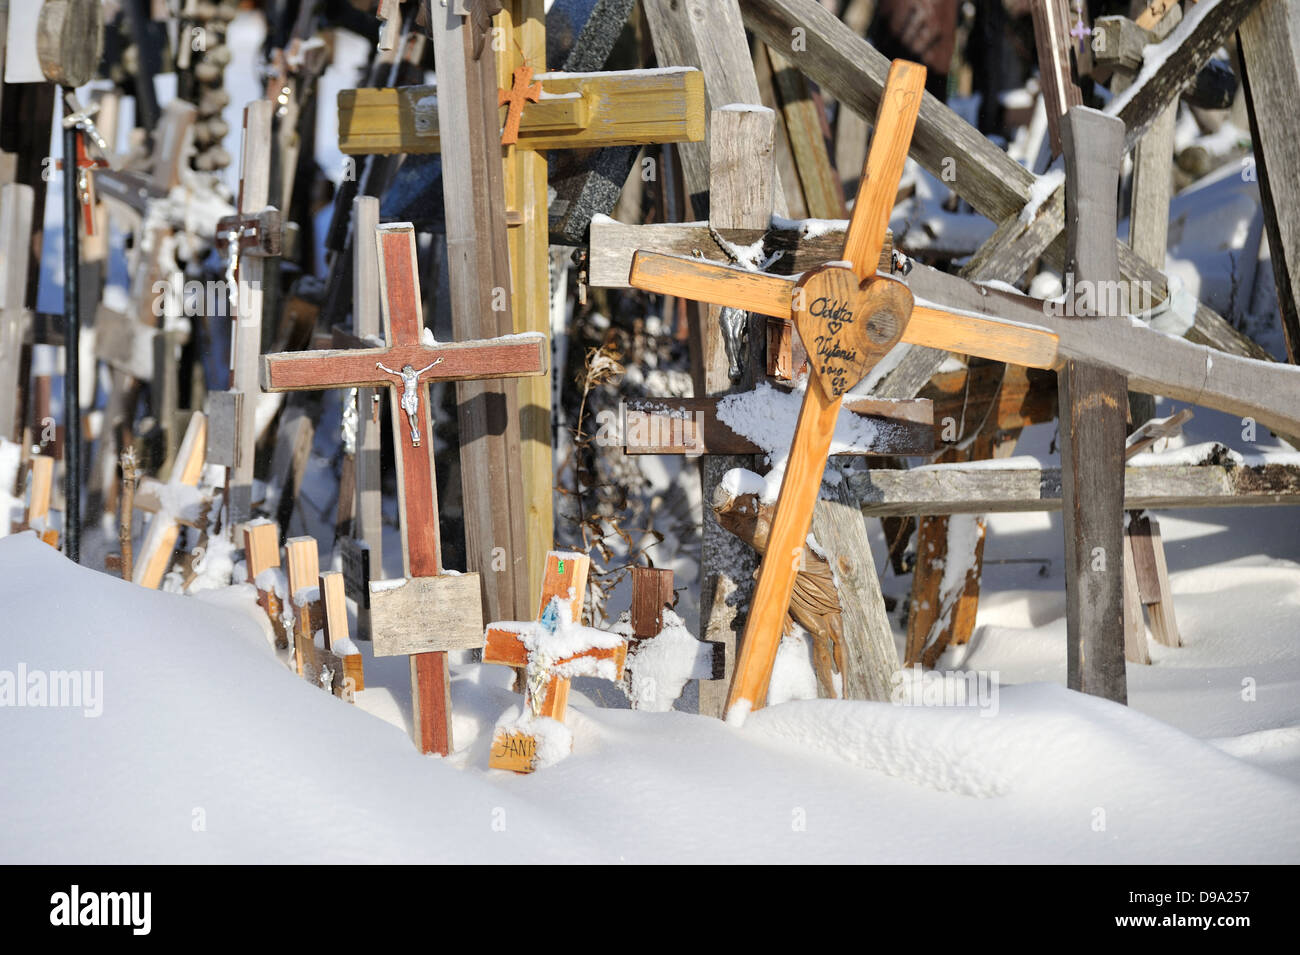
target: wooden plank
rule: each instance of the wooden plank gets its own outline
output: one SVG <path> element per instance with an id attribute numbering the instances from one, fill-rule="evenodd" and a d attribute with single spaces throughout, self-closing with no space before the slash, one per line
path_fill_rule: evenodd
<path id="1" fill-rule="evenodd" d="M 781 102 L 781 107 L 808 216 L 819 219 L 838 219 L 847 215 L 842 181 L 832 165 L 824 136 L 824 118 L 821 113 L 820 100 L 815 98 L 806 78 L 797 69 L 794 62 L 778 49 L 765 46 L 771 63 L 775 88 Z"/>
<path id="2" fill-rule="evenodd" d="M 688 454 L 751 455 L 765 453 L 761 447 L 734 431 L 718 418 L 716 398 L 634 398 L 624 401 L 623 448 L 625 454 Z M 919 455 L 932 453 L 934 448 L 934 429 L 930 403 L 924 400 L 893 401 L 847 396 L 843 406 L 845 411 L 880 423 L 879 443 L 835 453 L 853 455 Z"/>
<path id="3" fill-rule="evenodd" d="M 1146 628 L 1143 618 L 1142 604 L 1139 598 L 1139 587 L 1137 578 L 1131 537 L 1126 534 L 1124 541 L 1123 594 L 1124 646 L 1125 658 L 1127 662 L 1148 666 L 1151 662 L 1146 638 Z"/>
<path id="4" fill-rule="evenodd" d="M 432 33 L 440 75 L 441 96 L 448 109 L 436 119 L 444 127 L 443 189 L 452 327 L 457 338 L 468 339 L 510 334 L 516 330 L 515 311 L 526 289 L 513 280 L 505 220 L 506 201 L 496 97 L 496 75 L 491 56 L 473 59 L 470 32 L 461 17 L 438 7 Z M 522 615 L 530 601 L 528 515 L 529 499 L 523 471 L 523 410 L 528 392 L 509 382 L 467 381 L 457 387 L 461 485 L 464 504 L 468 569 L 479 574 L 484 611 L 492 620 Z M 549 364 L 549 341 L 534 339 L 533 363 L 540 354 L 543 371 Z M 547 468 L 547 508 L 550 504 L 550 476 Z M 511 35 L 501 20 L 497 22 L 505 38 Z M 545 232 L 546 214 L 541 211 L 541 227 Z M 506 569 L 501 571 L 500 554 L 505 555 Z"/>
<path id="5" fill-rule="evenodd" d="M 313 680 L 320 668 L 314 634 L 322 620 L 319 586 L 318 545 L 314 537 L 300 536 L 286 540 L 284 549 L 288 586 L 288 602 L 292 609 L 294 658 L 296 673 Z"/>
<path id="6" fill-rule="evenodd" d="M 348 620 L 343 574 L 336 571 L 320 574 L 319 585 L 323 615 L 323 632 L 326 652 L 337 656 L 336 682 L 341 682 L 342 695 L 351 700 L 354 693 L 365 689 L 363 659 L 359 652 L 344 653 L 343 649 L 350 645 Z"/>
<path id="7" fill-rule="evenodd" d="M 522 115 L 517 146 L 524 150 L 585 149 L 627 145 L 698 141 L 704 137 L 704 79 L 699 71 L 684 68 L 672 71 L 615 71 L 587 74 L 539 73 L 533 78 L 543 84 L 542 101 L 528 104 Z M 345 89 L 338 93 L 339 149 L 346 155 L 385 154 L 424 154 L 441 152 L 437 86 Z"/>
<path id="8" fill-rule="evenodd" d="M 762 102 L 755 75 L 738 0 L 712 0 L 706 5 L 695 0 L 683 4 L 680 0 L 643 0 L 642 9 L 660 68 L 689 67 L 699 69 L 703 75 L 706 98 L 704 109 L 705 128 L 699 140 L 680 144 L 677 150 L 694 214 L 715 220 L 714 201 L 710 196 L 711 126 L 716 110 L 732 104 L 760 106 Z M 786 201 L 780 183 L 773 183 L 773 213 L 787 215 Z M 782 40 L 771 42 L 783 46 L 791 35 L 787 32 Z"/>
<path id="9" fill-rule="evenodd" d="M 762 228 L 770 223 L 780 189 L 774 166 L 775 114 L 764 108 L 745 110 L 716 110 L 711 113 L 708 167 L 709 223 L 714 228 Z M 738 613 L 753 585 L 754 555 L 721 527 L 709 508 L 704 509 L 701 548 L 702 579 L 699 634 L 702 640 L 723 644 L 724 676 L 729 677 L 737 654 Z M 701 335 L 703 394 L 709 399 L 754 386 L 760 364 L 754 360 L 763 341 L 764 320 L 754 313 L 743 318 L 748 360 L 740 359 L 738 380 L 732 380 L 721 309 L 714 304 L 698 311 L 704 323 Z M 726 472 L 735 467 L 755 467 L 755 460 L 742 455 L 710 455 L 704 459 L 701 471 L 702 500 L 710 501 Z M 724 713 L 726 684 L 721 681 L 699 685 L 699 713 L 720 718 Z M 683 152 L 687 186 L 693 191 L 699 187 Z M 735 11 L 725 3 L 723 18 Z M 748 84 L 750 73 L 738 80 Z M 721 600 L 719 594 L 733 595 Z"/>
<path id="10" fill-rule="evenodd" d="M 1300 406 L 1284 397 L 1296 393 L 1300 385 L 1300 368 L 1226 353 L 1186 339 L 1175 338 L 1126 319 L 1095 318 L 1083 323 L 1061 315 L 1039 300 L 985 286 L 976 286 L 916 262 L 907 279 L 919 303 L 932 306 L 941 301 L 950 310 L 993 317 L 1046 329 L 1059 337 L 1058 359 L 1077 359 L 1127 373 L 1129 390 L 1185 401 L 1254 420 L 1284 434 L 1300 434 Z"/>
<path id="11" fill-rule="evenodd" d="M 396 581 L 380 580 L 370 582 L 373 652 L 376 657 L 418 654 L 439 651 L 482 648 L 484 641 L 482 609 L 478 574 L 446 574 L 433 577 L 414 577 Z"/>
<path id="12" fill-rule="evenodd" d="M 634 256 L 629 281 L 635 288 L 706 301 L 724 300 L 739 308 L 780 318 L 790 318 L 794 287 L 788 279 L 693 259 L 639 251 Z M 902 338 L 907 343 L 1039 368 L 1054 368 L 1058 361 L 1058 334 L 1039 323 L 1035 325 L 1000 321 L 989 322 L 977 315 L 918 302 L 913 308 Z"/>
<path id="13" fill-rule="evenodd" d="M 1127 698 L 1124 643 L 1123 582 L 1123 455 L 1127 409 L 1126 376 L 1115 370 L 1068 359 L 1059 374 L 1066 591 L 1067 679 L 1070 688 L 1123 703 Z M 1075 106 L 1066 116 L 1064 128 L 1069 235 L 1068 271 L 1076 282 L 1089 282 L 1099 288 L 1111 287 L 1121 279 L 1114 243 L 1117 183 L 1123 156 L 1123 124 L 1097 111 Z M 1092 314 L 1107 314 L 1103 303 Z"/>
<path id="14" fill-rule="evenodd" d="M 1049 511 L 1061 510 L 1061 469 L 1017 466 L 1003 467 L 948 465 L 927 466 L 906 471 L 879 469 L 851 472 L 848 480 L 860 499 L 863 512 L 872 516 Z M 1124 509 L 1289 506 L 1300 504 L 1300 468 L 1292 465 L 1255 463 L 1236 466 L 1206 465 L 1162 465 L 1125 468 Z"/>
<path id="15" fill-rule="evenodd" d="M 1294 172 L 1300 165 L 1300 139 L 1294 135 L 1294 111 L 1300 100 L 1300 6 L 1285 0 L 1261 0 L 1257 8 L 1242 22 L 1238 37 L 1242 71 L 1275 284 L 1289 358 L 1293 364 L 1300 364 L 1300 223 L 1296 217 L 1300 204 L 1300 185 Z"/>
<path id="16" fill-rule="evenodd" d="M 1063 118 L 1071 107 L 1082 105 L 1082 95 L 1072 76 L 1071 44 L 1068 19 L 1069 13 L 1065 0 L 1032 0 L 1030 7 L 1032 15 L 1035 43 L 1037 48 L 1040 80 L 1048 122 L 1053 157 L 1060 155 L 1062 148 L 1060 127 Z"/>
<path id="17" fill-rule="evenodd" d="M 373 388 L 359 388 L 357 393 L 358 421 L 356 444 L 356 500 L 354 536 L 366 545 L 373 560 L 367 562 L 366 582 L 382 576 L 383 550 L 381 471 L 382 390 Z M 353 284 L 353 330 L 359 337 L 378 336 L 380 332 L 379 264 L 376 243 L 369 238 L 375 235 L 379 222 L 379 199 L 367 196 L 359 196 L 353 201 L 354 234 L 363 240 L 354 243 Z M 358 597 L 358 639 L 371 640 L 368 588 L 362 583 L 365 598 Z"/>
<path id="18" fill-rule="evenodd" d="M 500 170 L 503 184 L 491 178 L 486 196 L 497 213 L 503 193 L 505 214 L 518 213 L 519 225 L 509 231 L 508 242 L 498 228 L 492 248 L 493 267 L 498 270 L 495 287 L 511 289 L 512 329 L 518 332 L 541 332 L 550 339 L 549 199 L 546 154 L 540 150 L 509 147 L 500 166 L 495 161 L 501 151 L 494 141 L 483 140 L 483 147 L 488 150 L 478 162 L 493 178 Z M 516 384 L 517 405 L 506 410 L 511 421 L 519 420 L 519 448 L 509 445 L 508 475 L 522 482 L 522 513 L 511 513 L 514 535 L 505 555 L 523 572 L 515 580 L 514 606 L 518 615 L 527 604 L 528 595 L 543 579 L 548 549 L 554 540 L 554 465 L 552 449 L 552 379 L 549 374 Z M 496 87 L 503 86 L 514 69 L 525 64 L 542 71 L 546 66 L 545 0 L 508 0 L 497 21 L 508 43 L 495 62 L 495 77 L 487 58 L 483 59 L 478 94 L 484 104 L 479 113 L 486 132 L 496 132 Z M 479 209 L 472 228 L 482 229 L 484 221 L 500 222 Z"/>
<path id="19" fill-rule="evenodd" d="M 694 257 L 697 252 L 712 261 L 721 261 L 722 254 L 709 230 L 711 223 L 666 223 L 651 225 L 627 225 L 606 216 L 597 216 L 592 219 L 589 247 L 588 282 L 594 287 L 630 288 L 629 277 L 635 252 L 641 250 Z M 766 271 L 771 274 L 792 276 L 837 258 L 842 250 L 847 218 L 809 223 L 812 231 L 806 231 L 802 223 L 776 218 L 759 229 L 733 229 L 713 227 L 726 241 L 742 249 L 762 239 L 765 256 L 775 257 Z M 892 269 L 892 235 L 882 250 L 877 269 L 887 273 Z"/>
<path id="20" fill-rule="evenodd" d="M 420 369 L 439 356 L 443 359 L 429 378 L 444 381 L 468 381 L 489 371 L 495 376 L 510 378 L 537 374 L 538 367 L 546 368 L 549 351 L 546 340 L 539 335 L 520 336 L 515 339 L 440 343 L 434 346 L 412 343 L 370 349 L 334 349 L 265 355 L 260 378 L 262 387 L 279 391 L 310 391 L 324 388 L 362 386 L 376 388 L 393 385 L 393 376 L 377 366 L 377 361 L 398 369 L 407 364 Z"/>
<path id="21" fill-rule="evenodd" d="M 788 48 L 796 35 L 807 45 L 794 58 L 800 70 L 847 108 L 868 119 L 876 115 L 890 65 L 888 59 L 815 0 L 747 0 L 742 9 L 746 26 L 770 46 Z M 1028 198 L 1033 176 L 929 93 L 923 96 L 911 150 L 918 163 L 938 178 L 947 167 L 956 173 L 951 185 L 979 211 L 997 222 L 1018 215 Z"/>
<path id="22" fill-rule="evenodd" d="M 1144 70 L 1132 87 L 1113 99 L 1105 111 L 1125 123 L 1124 149 L 1132 148 L 1143 136 L 1151 125 L 1192 81 L 1209 60 L 1232 36 L 1261 0 L 1219 0 L 1213 3 L 1203 2 L 1192 8 L 1167 38 L 1146 54 L 1152 61 L 1161 63 L 1160 69 L 1149 73 Z"/>
<path id="23" fill-rule="evenodd" d="M 1151 617 L 1151 630 L 1158 642 L 1170 648 L 1183 645 L 1178 628 L 1159 522 L 1144 513 L 1130 518 L 1128 537 L 1131 545 L 1138 592 L 1141 604 L 1147 606 Z"/>

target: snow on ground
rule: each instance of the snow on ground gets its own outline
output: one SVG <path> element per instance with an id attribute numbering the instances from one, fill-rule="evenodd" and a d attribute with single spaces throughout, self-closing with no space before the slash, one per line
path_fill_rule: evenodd
<path id="1" fill-rule="evenodd" d="M 486 770 L 490 729 L 517 700 L 506 667 L 460 664 L 453 685 L 457 753 L 445 760 L 417 755 L 410 741 L 406 660 L 367 660 L 367 688 L 352 707 L 297 679 L 273 651 L 248 589 L 232 588 L 192 597 L 150 592 L 70 563 L 29 534 L 0 539 L 0 701 L 6 672 L 102 671 L 101 716 L 85 716 L 82 708 L 0 707 L 0 771 L 9 782 L 0 793 L 0 858 L 7 862 L 292 861 L 717 861 L 1300 861 L 1296 773 L 1285 757 L 1300 750 L 1300 665 L 1293 641 L 1300 577 L 1296 561 L 1248 555 L 1224 567 L 1188 571 L 1184 555 L 1190 521 L 1165 520 L 1187 649 L 1158 652 L 1151 668 L 1131 668 L 1134 708 L 1072 694 L 1058 685 L 1064 665 L 1062 597 L 1044 587 L 989 591 L 966 665 L 999 671 L 1004 684 L 990 706 L 941 706 L 795 701 L 755 713 L 742 731 L 696 715 L 593 708 L 575 691 L 567 722 L 575 738 L 573 755 L 532 777 Z M 1009 536 L 1035 551 L 1051 549 L 1045 527 Z M 1255 676 L 1258 702 L 1240 702 L 1238 675 Z M 988 548 L 997 558 L 1002 534 L 996 524 Z"/>

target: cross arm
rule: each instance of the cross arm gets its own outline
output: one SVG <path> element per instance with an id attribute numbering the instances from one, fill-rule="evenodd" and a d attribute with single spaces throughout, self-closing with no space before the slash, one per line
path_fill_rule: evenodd
<path id="1" fill-rule="evenodd" d="M 795 281 L 686 257 L 639 251 L 635 254 L 628 284 L 643 290 L 731 306 L 784 319 L 791 319 Z M 1009 321 L 997 316 L 949 311 L 934 305 L 916 305 L 903 332 L 903 342 L 1035 368 L 1052 368 L 1057 362 L 1057 334 L 1037 322 L 1026 322 L 1021 316 Z"/>
<path id="2" fill-rule="evenodd" d="M 540 102 L 530 104 L 522 116 L 518 144 L 525 149 L 585 148 L 703 140 L 705 128 L 704 75 L 691 67 L 665 70 L 537 74 L 543 88 Z M 440 152 L 438 109 L 436 86 L 343 90 L 338 97 L 340 151 L 350 155 Z"/>
<path id="3" fill-rule="evenodd" d="M 408 364 L 415 369 L 425 369 L 419 376 L 420 382 L 526 377 L 545 373 L 548 361 L 546 338 L 539 333 L 526 333 L 489 340 L 432 346 L 409 345 L 386 348 L 340 349 L 296 352 L 262 356 L 261 387 L 268 392 L 311 390 L 352 387 L 379 387 L 400 384 L 400 379 L 378 367 L 379 363 L 398 371 Z M 434 367 L 425 368 L 440 359 Z"/>
<path id="4" fill-rule="evenodd" d="M 1300 435 L 1300 367 L 1242 357 L 1159 332 L 1129 317 L 1078 319 L 1053 314 L 1041 300 L 974 284 L 917 263 L 907 279 L 920 305 L 917 310 L 943 302 L 945 307 L 965 315 L 991 317 L 1040 326 L 1059 337 L 1059 360 L 1076 359 L 1126 373 L 1130 390 L 1182 400 L 1236 415 L 1247 416 L 1284 435 Z"/>
<path id="5" fill-rule="evenodd" d="M 502 622 L 487 627 L 484 638 L 483 662 L 522 668 L 529 664 L 528 650 L 520 634 L 538 626 L 536 622 Z M 613 661 L 617 675 L 621 676 L 626 659 L 627 641 L 622 641 L 612 647 L 592 647 L 554 661 L 550 664 L 550 669 L 558 669 L 582 659 L 595 661 L 606 660 Z"/>

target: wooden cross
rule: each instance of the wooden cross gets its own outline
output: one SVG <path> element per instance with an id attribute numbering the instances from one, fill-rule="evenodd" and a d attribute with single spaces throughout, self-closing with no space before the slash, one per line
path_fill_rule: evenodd
<path id="1" fill-rule="evenodd" d="M 762 704 L 813 511 L 842 397 L 896 341 L 902 340 L 1050 368 L 1056 356 L 1056 337 L 1037 329 L 971 323 L 975 316 L 957 315 L 924 306 L 914 307 L 910 290 L 895 277 L 876 274 L 886 227 L 924 87 L 924 68 L 895 60 L 877 116 L 876 131 L 841 256 L 850 266 L 833 265 L 807 271 L 798 282 L 669 256 L 638 252 L 628 281 L 638 288 L 717 302 L 777 317 L 791 316 L 810 356 L 812 369 L 741 648 L 727 704 L 728 716 L 741 721 L 751 708 Z"/>
<path id="2" fill-rule="evenodd" d="M 243 395 L 235 431 L 235 464 L 228 469 L 226 481 L 227 521 L 231 528 L 251 517 L 259 357 L 261 353 L 264 263 L 267 248 L 278 246 L 278 229 L 272 228 L 268 213 L 274 103 L 258 99 L 245 107 L 237 226 L 233 242 L 229 244 L 228 280 L 234 306 L 233 314 L 229 389 Z M 244 243 L 251 236 L 257 237 L 246 250 Z"/>
<path id="3" fill-rule="evenodd" d="M 627 641 L 616 635 L 579 627 L 590 565 L 589 555 L 572 552 L 552 551 L 548 554 L 541 601 L 536 622 L 498 622 L 489 625 L 484 636 L 483 663 L 508 665 L 525 671 L 524 727 L 516 730 L 499 727 L 494 735 L 488 766 L 520 772 L 533 772 L 539 741 L 526 725 L 530 715 L 563 722 L 568 700 L 571 675 L 597 675 L 614 680 L 621 679 L 627 652 Z M 561 652 L 555 659 L 547 656 L 546 636 L 564 628 L 580 630 L 593 639 L 573 641 L 578 649 Z"/>
<path id="4" fill-rule="evenodd" d="M 447 581 L 467 581 L 457 593 L 463 596 L 471 584 L 476 602 L 478 581 L 472 576 L 444 578 L 440 557 L 431 418 L 426 389 L 430 381 L 517 377 L 538 374 L 546 368 L 546 341 L 540 334 L 433 346 L 422 344 L 423 327 L 414 228 L 408 222 L 379 226 L 377 234 L 386 347 L 345 350 L 308 351 L 263 356 L 261 384 L 269 392 L 361 387 L 391 388 L 393 428 L 398 464 L 398 491 L 405 572 L 410 594 L 451 586 Z M 420 650 L 412 654 L 413 692 L 421 752 L 448 754 L 452 749 L 446 648 L 438 646 L 436 634 L 426 634 Z M 371 584 L 372 623 L 377 655 L 381 655 L 380 593 L 385 603 L 396 599 L 393 588 Z M 452 650 L 464 646 L 459 636 Z M 426 620 L 419 622 L 421 630 L 428 631 Z M 430 577 L 442 583 L 419 582 Z"/>
<path id="5" fill-rule="evenodd" d="M 534 70 L 524 63 L 513 71 L 513 81 L 509 90 L 498 90 L 498 104 L 508 107 L 501 139 L 501 145 L 512 145 L 517 143 L 525 102 L 540 102 L 543 85 L 539 82 L 531 82 Z"/>
<path id="6" fill-rule="evenodd" d="M 772 216 L 779 185 L 772 158 L 776 116 L 769 109 L 729 107 L 711 113 L 707 183 L 686 182 L 692 192 L 708 187 L 709 223 L 626 226 L 604 217 L 592 221 L 589 276 L 592 285 L 627 287 L 635 251 L 646 248 L 685 256 L 705 254 L 738 262 L 736 250 L 761 246 L 772 270 L 793 276 L 840 257 L 846 229 L 818 229 L 806 236 L 800 223 L 789 223 Z M 701 316 L 703 367 L 693 399 L 651 399 L 628 402 L 623 431 L 626 452 L 703 454 L 703 497 L 710 502 L 728 470 L 760 466 L 749 456 L 761 450 L 718 420 L 717 405 L 729 393 L 744 393 L 763 377 L 762 344 L 767 341 L 767 375 L 786 380 L 807 360 L 789 319 L 751 315 L 737 323 L 749 344 L 723 332 L 724 309 L 711 308 Z M 854 515 L 854 504 L 835 495 L 821 495 L 813 508 L 820 541 L 839 550 L 827 555 L 846 571 L 841 575 L 845 625 L 844 688 L 850 698 L 887 699 L 897 660 L 874 568 L 861 556 L 869 551 L 865 524 Z M 729 668 L 736 658 L 736 609 L 749 605 L 757 561 L 752 550 L 719 525 L 714 512 L 706 510 L 701 545 L 704 560 L 699 631 L 703 638 L 726 643 Z M 852 448 L 852 453 L 930 453 L 934 442 L 927 402 L 892 402 L 853 398 L 847 408 L 878 419 L 883 426 L 871 447 Z M 727 686 L 720 682 L 700 685 L 700 713 L 722 717 Z M 882 245 L 878 268 L 891 271 L 892 251 Z M 739 380 L 731 375 L 739 363 Z"/>
<path id="7" fill-rule="evenodd" d="M 166 507 L 161 507 L 148 525 L 146 535 L 133 569 L 133 583 L 156 590 L 161 584 L 172 559 L 180 529 L 178 520 L 179 516 Z M 206 443 L 206 417 L 200 412 L 194 412 L 175 460 L 172 464 L 172 473 L 166 484 L 174 496 L 180 487 L 197 487 L 203 471 Z M 145 510 L 144 499 L 149 492 L 146 485 L 142 483 L 136 506 Z"/>
<path id="8" fill-rule="evenodd" d="M 671 568 L 631 567 L 632 598 L 628 616 L 628 652 L 625 668 L 628 672 L 626 689 L 632 708 L 665 711 L 670 709 L 680 694 L 681 686 L 664 688 L 657 685 L 653 677 L 637 677 L 637 657 L 643 652 L 650 652 L 653 642 L 665 629 L 665 610 L 671 610 L 676 601 Z M 725 677 L 726 645 L 718 641 L 697 640 L 696 656 L 687 677 L 694 680 L 707 681 L 721 680 Z"/>

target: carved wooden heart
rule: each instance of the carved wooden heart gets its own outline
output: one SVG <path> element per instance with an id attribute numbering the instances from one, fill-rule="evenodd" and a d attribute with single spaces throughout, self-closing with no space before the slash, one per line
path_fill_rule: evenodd
<path id="1" fill-rule="evenodd" d="M 838 398 L 857 384 L 883 355 L 899 341 L 912 311 L 913 297 L 906 285 L 892 278 L 873 277 L 860 284 L 855 273 L 847 268 L 833 266 L 814 270 L 805 274 L 796 287 L 793 312 L 795 325 L 808 353 L 812 373 L 828 396 Z"/>

